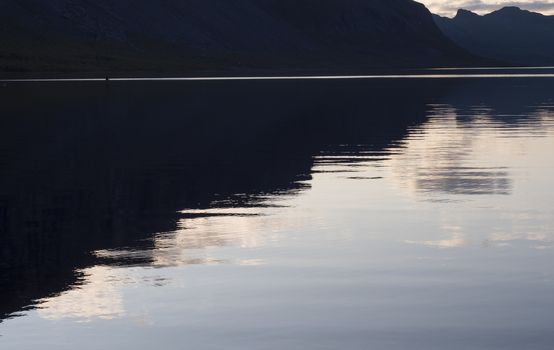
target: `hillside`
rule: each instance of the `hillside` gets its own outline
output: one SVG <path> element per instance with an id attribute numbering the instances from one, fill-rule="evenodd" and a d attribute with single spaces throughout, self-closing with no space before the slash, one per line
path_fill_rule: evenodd
<path id="1" fill-rule="evenodd" d="M 253 69 L 275 71 L 284 70 L 359 71 L 369 68 L 396 67 L 423 67 L 468 64 L 479 60 L 454 44 L 444 36 L 434 22 L 431 14 L 422 4 L 408 0 L 159 0 L 3 0 L 0 6 L 0 71 L 5 72 L 67 72 L 142 71 L 195 73 L 209 71 L 232 71 Z"/>

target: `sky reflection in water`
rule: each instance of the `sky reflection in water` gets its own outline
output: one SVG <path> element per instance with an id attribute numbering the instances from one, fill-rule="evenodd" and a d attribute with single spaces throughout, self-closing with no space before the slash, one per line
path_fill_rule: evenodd
<path id="1" fill-rule="evenodd" d="M 25 316 L 4 321 L 0 329 L 6 348 L 32 349 L 46 343 L 48 348 L 70 349 L 78 338 L 83 349 L 127 347 L 145 349 L 160 345 L 171 348 L 186 346 L 202 349 L 277 349 L 281 348 L 328 349 L 406 349 L 524 348 L 545 349 L 553 344 L 554 304 L 554 195 L 553 190 L 554 111 L 549 100 L 510 114 L 482 104 L 427 104 L 427 121 L 410 127 L 406 136 L 382 149 L 363 144 L 345 144 L 315 155 L 311 178 L 298 180 L 299 188 L 287 192 L 254 194 L 253 206 L 240 206 L 231 197 L 226 205 L 200 209 L 182 209 L 174 231 L 153 234 L 145 248 L 98 249 L 93 254 L 106 262 L 78 270 L 80 282 L 61 294 L 39 300 L 37 309 L 23 312 Z"/>

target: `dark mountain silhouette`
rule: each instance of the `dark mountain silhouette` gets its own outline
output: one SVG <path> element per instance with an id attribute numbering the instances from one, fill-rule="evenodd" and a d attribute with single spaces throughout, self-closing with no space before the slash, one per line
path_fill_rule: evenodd
<path id="1" fill-rule="evenodd" d="M 436 22 L 446 35 L 459 45 L 478 55 L 516 64 L 531 65 L 554 65 L 554 16 L 547 16 L 513 7 L 506 7 L 502 9 L 483 16 L 474 13 L 466 10 L 459 10 L 456 16 L 452 19 L 438 16 L 434 16 Z"/>
<path id="2" fill-rule="evenodd" d="M 431 14 L 423 5 L 411 0 L 167 0 L 160 1 L 138 0 L 3 0 L 0 4 L 0 63 L 2 71 L 96 71 L 171 70 L 183 72 L 230 69 L 321 69 L 354 70 L 370 67 L 412 67 L 468 64 L 479 60 L 454 44 L 444 36 L 434 22 Z"/>

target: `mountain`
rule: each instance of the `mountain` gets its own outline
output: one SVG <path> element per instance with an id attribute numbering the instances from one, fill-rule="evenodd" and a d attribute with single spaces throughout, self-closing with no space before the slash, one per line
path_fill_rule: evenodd
<path id="1" fill-rule="evenodd" d="M 309 69 L 354 71 L 372 67 L 420 67 L 468 64 L 479 60 L 447 39 L 433 21 L 432 15 L 423 5 L 410 0 L 114 0 L 2 0 L 0 7 L 0 68 L 3 72 L 86 71 L 169 71 L 190 72 L 250 69 L 282 70 Z"/>
<path id="2" fill-rule="evenodd" d="M 478 55 L 516 64 L 529 65 L 554 65 L 554 16 L 547 16 L 513 7 L 506 7 L 500 10 L 482 16 L 466 10 L 459 10 L 456 16 L 452 19 L 438 16 L 434 16 L 435 21 L 445 34 L 460 46 Z"/>

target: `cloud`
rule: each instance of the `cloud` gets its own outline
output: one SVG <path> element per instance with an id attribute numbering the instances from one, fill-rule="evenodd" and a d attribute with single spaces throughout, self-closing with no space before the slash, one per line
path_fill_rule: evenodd
<path id="1" fill-rule="evenodd" d="M 536 1 L 516 1 L 472 0 L 418 0 L 423 3 L 434 13 L 447 16 L 451 16 L 455 14 L 457 10 L 461 8 L 479 13 L 481 14 L 490 12 L 506 6 L 515 6 L 532 11 L 540 12 L 546 14 L 554 14 L 554 0 Z"/>

